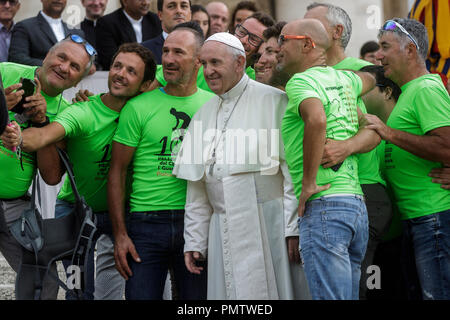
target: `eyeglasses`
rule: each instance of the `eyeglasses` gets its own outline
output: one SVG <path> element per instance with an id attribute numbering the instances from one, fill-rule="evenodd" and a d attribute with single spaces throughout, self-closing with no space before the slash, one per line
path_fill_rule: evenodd
<path id="1" fill-rule="evenodd" d="M 398 28 L 402 32 L 413 42 L 417 49 L 418 50 L 419 50 L 419 46 L 417 42 L 416 41 L 406 29 L 401 25 L 395 21 L 393 20 L 387 20 L 384 25 L 383 24 L 382 30 L 387 31 L 393 31 Z"/>
<path id="2" fill-rule="evenodd" d="M 67 36 L 66 39 L 69 38 L 74 42 L 80 44 L 84 44 L 84 46 L 89 56 L 92 56 L 97 55 L 97 52 L 91 44 L 90 44 L 84 39 L 80 36 L 75 34 L 71 34 Z"/>
<path id="3" fill-rule="evenodd" d="M 238 24 L 235 29 L 235 34 L 238 38 L 242 38 L 248 35 L 248 40 L 251 45 L 255 47 L 259 47 L 262 43 L 264 40 L 260 37 L 250 32 L 244 27 L 242 25 Z"/>
<path id="4" fill-rule="evenodd" d="M 308 39 L 310 40 L 313 48 L 317 47 L 311 37 L 302 35 L 280 35 L 278 39 L 278 45 L 281 46 L 286 40 L 291 39 L 297 40 Z"/>
<path id="5" fill-rule="evenodd" d="M 19 1 L 20 0 L 0 0 L 0 5 L 6 5 L 6 4 L 8 1 L 10 5 L 13 6 L 17 5 Z"/>

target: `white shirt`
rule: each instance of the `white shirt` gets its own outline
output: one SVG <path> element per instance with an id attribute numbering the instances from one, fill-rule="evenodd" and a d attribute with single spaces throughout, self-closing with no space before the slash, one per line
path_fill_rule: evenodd
<path id="1" fill-rule="evenodd" d="M 167 32 L 163 31 L 162 34 L 164 40 L 166 40 L 169 34 Z"/>
<path id="2" fill-rule="evenodd" d="M 143 17 L 142 17 L 138 20 L 133 19 L 132 17 L 127 14 L 125 10 L 123 10 L 123 11 L 125 15 L 128 19 L 132 25 L 133 28 L 135 32 L 136 37 L 136 41 L 139 43 L 141 43 L 143 39 L 142 30 L 142 23 Z"/>
<path id="3" fill-rule="evenodd" d="M 47 15 L 42 11 L 40 11 L 40 12 L 46 21 L 47 21 L 51 28 L 58 42 L 64 39 L 65 38 L 65 34 L 61 18 L 55 19 Z"/>

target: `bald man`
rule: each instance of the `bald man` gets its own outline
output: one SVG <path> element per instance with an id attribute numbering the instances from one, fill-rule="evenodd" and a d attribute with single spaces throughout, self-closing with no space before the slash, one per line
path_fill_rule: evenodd
<path id="1" fill-rule="evenodd" d="M 358 119 L 359 111 L 356 104 L 358 97 L 375 87 L 375 79 L 368 74 L 334 70 L 326 65 L 326 52 L 330 45 L 330 40 L 324 27 L 317 19 L 303 19 L 290 22 L 282 29 L 280 37 L 279 70 L 293 76 L 286 86 L 286 90 L 289 100 L 282 124 L 282 134 L 289 170 L 293 180 L 296 195 L 299 199 L 298 216 L 299 214 L 300 253 L 304 262 L 306 276 L 312 298 L 316 300 L 358 299 L 361 262 L 365 254 L 368 237 L 368 222 L 367 213 L 358 177 L 358 161 L 352 154 L 341 163 L 331 168 L 325 168 L 320 165 L 325 144 L 328 139 L 340 140 L 352 138 L 365 141 L 362 145 L 367 151 L 372 149 L 380 142 L 380 137 L 372 130 L 358 128 Z"/>
<path id="2" fill-rule="evenodd" d="M 380 171 L 380 160 L 376 149 L 369 152 L 357 154 L 358 160 L 358 173 L 362 190 L 364 194 L 369 218 L 369 239 L 365 257 L 361 266 L 360 299 L 366 299 L 367 287 L 367 280 L 371 272 L 366 272 L 373 263 L 375 251 L 383 236 L 388 230 L 391 223 L 393 213 L 390 198 L 386 190 L 386 183 Z M 324 3 L 314 3 L 307 7 L 307 11 L 304 17 L 319 20 L 324 26 L 331 40 L 331 45 L 327 52 L 327 64 L 335 69 L 352 70 L 358 71 L 372 63 L 356 58 L 346 56 L 345 51 L 351 37 L 352 29 L 352 22 L 346 11 L 340 7 Z M 326 166 L 330 167 L 340 162 L 347 157 L 350 151 L 347 147 L 354 147 L 349 140 L 337 141 L 329 140 L 325 148 L 322 163 Z M 358 100 L 358 106 L 363 113 L 378 114 L 389 111 L 390 100 L 379 99 L 378 104 L 370 103 L 371 97 L 380 93 L 379 87 Z"/>
<path id="3" fill-rule="evenodd" d="M 210 35 L 220 32 L 226 32 L 228 28 L 229 20 L 229 10 L 226 4 L 222 2 L 216 1 L 215 2 L 211 2 L 207 4 L 206 9 L 210 18 L 210 32 L 209 30 Z"/>

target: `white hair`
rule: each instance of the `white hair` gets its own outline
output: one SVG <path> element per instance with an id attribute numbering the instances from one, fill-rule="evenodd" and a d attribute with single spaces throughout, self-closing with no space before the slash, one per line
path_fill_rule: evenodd
<path id="1" fill-rule="evenodd" d="M 95 60 L 96 55 L 89 55 L 86 51 L 86 53 L 89 57 L 89 61 L 87 65 L 83 74 L 83 78 L 88 75 L 93 64 Z M 54 44 L 49 50 L 49 52 L 52 52 L 64 43 L 68 42 L 77 44 L 79 44 L 75 42 L 68 38 L 66 38 Z M 79 45 L 83 45 L 84 47 L 84 43 Z"/>
<path id="2" fill-rule="evenodd" d="M 226 45 L 225 45 L 230 54 L 232 55 L 233 61 L 235 61 L 241 56 L 245 58 L 246 60 L 246 57 L 245 52 L 242 51 L 236 48 Z M 245 68 L 243 68 L 243 73 L 245 73 Z"/>
<path id="3" fill-rule="evenodd" d="M 336 6 L 326 3 L 321 3 L 315 2 L 310 5 L 307 8 L 308 11 L 317 7 L 323 6 L 327 8 L 327 12 L 326 17 L 328 21 L 331 26 L 341 25 L 343 26 L 343 30 L 341 38 L 341 46 L 345 49 L 350 41 L 352 30 L 352 23 L 350 18 L 346 11 L 340 7 Z"/>

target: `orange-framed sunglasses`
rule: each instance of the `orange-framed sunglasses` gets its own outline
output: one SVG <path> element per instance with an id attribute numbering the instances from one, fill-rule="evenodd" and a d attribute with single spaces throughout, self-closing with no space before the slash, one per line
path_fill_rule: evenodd
<path id="1" fill-rule="evenodd" d="M 308 39 L 311 41 L 313 48 L 317 47 L 316 46 L 314 42 L 311 37 L 302 35 L 280 35 L 278 39 L 278 45 L 281 46 L 286 40 L 291 39 L 297 40 Z"/>

